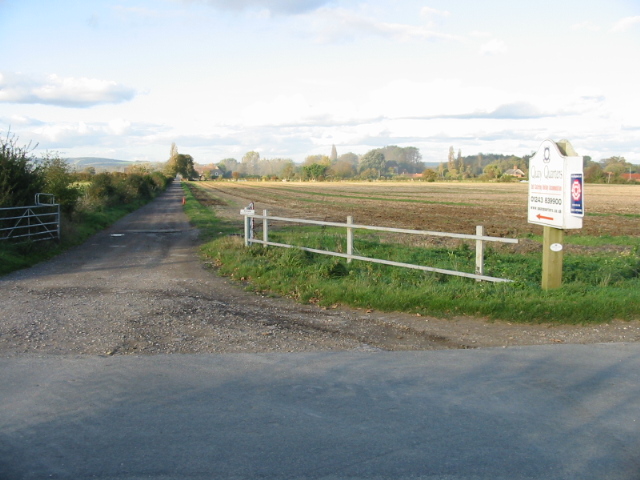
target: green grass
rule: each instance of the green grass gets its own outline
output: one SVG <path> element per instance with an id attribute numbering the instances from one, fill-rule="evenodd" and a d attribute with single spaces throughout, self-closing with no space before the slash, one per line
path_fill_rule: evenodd
<path id="1" fill-rule="evenodd" d="M 565 256 L 562 288 L 547 291 L 541 290 L 541 253 L 523 254 L 488 248 L 486 252 L 485 273 L 490 276 L 512 279 L 513 283 L 492 283 L 359 261 L 348 263 L 343 259 L 292 249 L 256 245 L 246 248 L 240 235 L 227 235 L 240 232 L 240 224 L 226 225 L 216 218 L 213 211 L 205 207 L 188 206 L 187 212 L 196 212 L 192 221 L 203 231 L 201 252 L 221 274 L 243 282 L 251 289 L 293 298 L 299 302 L 326 305 L 340 304 L 386 311 L 398 311 L 443 317 L 466 315 L 528 323 L 581 324 L 600 323 L 618 319 L 640 319 L 640 238 L 612 238 L 629 247 L 622 253 L 607 252 Z M 375 234 L 357 233 L 354 248 L 359 255 L 473 273 L 475 251 L 463 243 L 457 248 L 421 248 L 381 242 Z M 271 241 L 313 248 L 346 252 L 345 230 L 319 227 L 295 227 L 269 232 Z M 611 238 L 600 240 L 585 238 L 583 244 L 596 246 L 614 243 Z M 579 236 L 567 236 L 577 244 Z"/>

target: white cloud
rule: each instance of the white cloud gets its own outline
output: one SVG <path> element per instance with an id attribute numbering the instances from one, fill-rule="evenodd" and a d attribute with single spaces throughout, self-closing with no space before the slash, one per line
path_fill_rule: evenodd
<path id="1" fill-rule="evenodd" d="M 570 29 L 578 31 L 582 30 L 592 32 L 596 32 L 601 30 L 600 26 L 590 21 L 585 21 L 580 23 L 572 25 Z"/>
<path id="2" fill-rule="evenodd" d="M 502 40 L 497 39 L 493 39 L 483 44 L 480 48 L 480 53 L 483 55 L 497 55 L 507 53 L 508 49 L 506 45 Z"/>
<path id="3" fill-rule="evenodd" d="M 622 19 L 616 23 L 612 29 L 615 32 L 623 32 L 640 25 L 640 16 L 634 16 L 632 17 L 627 17 Z"/>
<path id="4" fill-rule="evenodd" d="M 44 76 L 31 76 L 19 73 L 12 73 L 2 72 L 0 76 L 0 103 L 41 104 L 74 108 L 85 108 L 101 104 L 121 103 L 131 100 L 136 94 L 135 90 L 113 81 L 88 78 L 61 77 L 55 74 Z"/>
<path id="5" fill-rule="evenodd" d="M 438 10 L 430 7 L 423 7 L 420 12 L 421 16 L 430 18 L 433 17 L 448 17 L 451 13 L 447 11 Z"/>
<path id="6" fill-rule="evenodd" d="M 297 14 L 314 10 L 329 2 L 329 0 L 199 0 L 216 8 L 227 10 L 265 10 L 273 13 L 286 14 Z"/>
<path id="7" fill-rule="evenodd" d="M 459 40 L 461 37 L 440 32 L 434 29 L 429 25 L 413 25 L 409 24 L 385 22 L 342 8 L 331 8 L 325 7 L 318 10 L 308 15 L 310 25 L 317 39 L 322 42 L 329 42 L 351 40 L 364 36 L 377 36 L 401 41 L 422 40 Z"/>

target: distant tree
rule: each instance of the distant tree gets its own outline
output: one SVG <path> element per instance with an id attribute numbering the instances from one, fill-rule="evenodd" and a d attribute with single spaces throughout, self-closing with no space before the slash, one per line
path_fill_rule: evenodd
<path id="1" fill-rule="evenodd" d="M 422 179 L 428 182 L 435 182 L 438 177 L 438 175 L 434 169 L 430 168 L 425 168 L 422 173 Z"/>
<path id="2" fill-rule="evenodd" d="M 434 182 L 437 178 L 438 174 L 433 169 L 429 168 L 427 168 L 422 172 L 423 176 L 423 180 L 430 182 Z"/>
<path id="3" fill-rule="evenodd" d="M 482 153 L 477 153 L 477 158 L 476 167 L 474 171 L 474 174 L 479 175 L 483 173 L 484 164 L 483 161 L 483 157 Z"/>
<path id="4" fill-rule="evenodd" d="M 286 164 L 285 164 L 280 174 L 281 177 L 285 179 L 289 180 L 293 179 L 296 173 L 296 169 L 295 165 L 293 161 L 290 161 Z"/>
<path id="5" fill-rule="evenodd" d="M 454 147 L 450 145 L 449 149 L 448 158 L 448 170 L 450 171 L 455 168 L 455 154 Z"/>
<path id="6" fill-rule="evenodd" d="M 423 170 L 424 166 L 422 162 L 422 157 L 419 151 L 416 147 L 401 147 L 394 145 L 390 145 L 380 149 L 384 155 L 388 167 L 395 167 L 395 171 L 398 173 L 417 173 Z"/>
<path id="7" fill-rule="evenodd" d="M 495 179 L 500 177 L 502 173 L 502 172 L 499 166 L 495 164 L 488 164 L 484 169 L 484 173 L 488 179 Z"/>
<path id="8" fill-rule="evenodd" d="M 378 172 L 378 178 L 382 172 L 385 168 L 385 157 L 381 149 L 375 149 L 368 152 L 360 159 L 359 170 L 361 174 L 366 170 L 374 170 Z"/>
<path id="9" fill-rule="evenodd" d="M 362 179 L 378 179 L 380 176 L 380 172 L 378 169 L 372 168 L 368 168 L 363 170 L 359 173 L 359 177 Z"/>
<path id="10" fill-rule="evenodd" d="M 175 143 L 176 142 L 172 142 L 170 149 L 170 160 L 175 160 L 178 154 L 178 149 Z"/>
<path id="11" fill-rule="evenodd" d="M 330 158 L 331 163 L 335 163 L 337 161 L 338 157 L 336 147 L 335 145 L 332 145 L 331 153 L 329 158 Z"/>
<path id="12" fill-rule="evenodd" d="M 594 162 L 587 166 L 584 170 L 584 178 L 585 182 L 590 183 L 597 183 L 605 181 L 605 175 L 600 164 Z"/>
<path id="13" fill-rule="evenodd" d="M 305 158 L 305 160 L 302 165 L 308 165 L 317 164 L 326 166 L 330 166 L 332 162 L 331 161 L 330 157 L 329 157 L 325 155 L 310 155 Z"/>
<path id="14" fill-rule="evenodd" d="M 627 163 L 626 158 L 618 156 L 613 156 L 608 158 L 604 159 L 599 162 L 603 169 L 606 174 L 610 173 L 614 176 L 619 176 L 628 171 L 631 166 L 632 165 Z"/>
<path id="15" fill-rule="evenodd" d="M 356 173 L 356 169 L 351 161 L 339 159 L 333 164 L 329 168 L 327 172 L 328 175 L 336 179 L 342 179 L 349 178 L 353 177 Z M 357 156 L 356 158 L 356 166 L 357 164 Z"/>
<path id="16" fill-rule="evenodd" d="M 349 163 L 355 168 L 353 169 L 357 169 L 359 158 L 357 154 L 350 152 L 343 154 L 338 157 L 338 161 L 341 161 Z"/>
<path id="17" fill-rule="evenodd" d="M 174 176 L 179 173 L 183 178 L 190 179 L 196 178 L 197 174 L 194 168 L 194 161 L 192 155 L 182 154 L 178 154 L 175 160 L 175 171 Z"/>
<path id="18" fill-rule="evenodd" d="M 234 158 L 226 158 L 221 161 L 218 165 L 218 167 L 223 166 L 225 171 L 224 176 L 224 178 L 231 178 L 232 171 L 233 172 L 238 170 L 238 161 Z"/>
<path id="19" fill-rule="evenodd" d="M 240 172 L 249 175 L 259 175 L 259 170 L 260 154 L 255 151 L 249 151 L 242 157 L 240 167 Z"/>
<path id="20" fill-rule="evenodd" d="M 307 179 L 318 180 L 324 177 L 328 167 L 326 165 L 322 165 L 317 163 L 314 163 L 309 165 L 304 165 L 302 168 L 303 174 Z"/>

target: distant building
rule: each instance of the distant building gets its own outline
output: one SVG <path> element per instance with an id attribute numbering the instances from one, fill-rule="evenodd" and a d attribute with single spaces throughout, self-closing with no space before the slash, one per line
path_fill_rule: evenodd
<path id="1" fill-rule="evenodd" d="M 624 180 L 631 181 L 640 182 L 640 174 L 638 173 L 626 173 L 621 175 Z"/>
<path id="2" fill-rule="evenodd" d="M 194 169 L 198 174 L 201 180 L 208 178 L 220 178 L 223 176 L 223 172 L 214 164 L 207 165 L 195 165 Z"/>
<path id="3" fill-rule="evenodd" d="M 504 172 L 504 175 L 507 175 L 512 176 L 516 178 L 523 178 L 526 176 L 524 172 L 516 166 L 514 165 L 513 169 L 509 169 Z"/>

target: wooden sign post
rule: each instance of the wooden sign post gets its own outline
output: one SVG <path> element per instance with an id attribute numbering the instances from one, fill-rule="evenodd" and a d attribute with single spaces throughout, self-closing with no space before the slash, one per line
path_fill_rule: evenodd
<path id="1" fill-rule="evenodd" d="M 560 287 L 562 282 L 562 272 L 564 241 L 564 230 L 582 228 L 582 219 L 584 215 L 583 157 L 578 156 L 568 140 L 562 140 L 557 143 L 546 139 L 536 153 L 530 160 L 529 173 L 528 222 L 544 226 L 543 243 L 542 288 L 546 290 Z"/>

